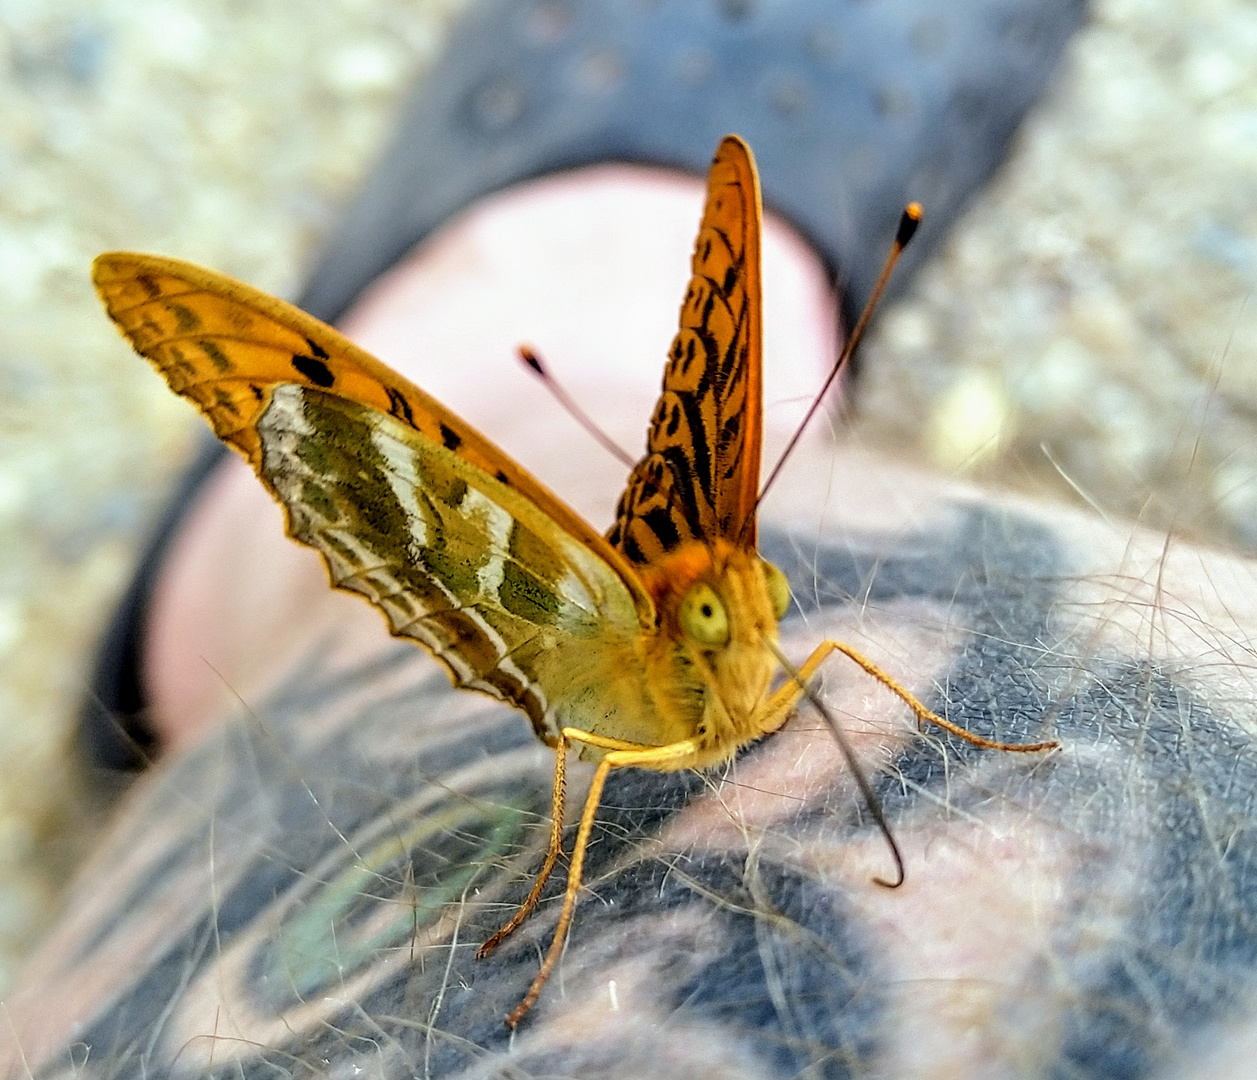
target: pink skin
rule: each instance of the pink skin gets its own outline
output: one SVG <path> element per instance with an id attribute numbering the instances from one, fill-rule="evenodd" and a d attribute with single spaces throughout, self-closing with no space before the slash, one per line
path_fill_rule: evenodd
<path id="1" fill-rule="evenodd" d="M 348 336 L 437 397 L 496 442 L 601 529 L 608 523 L 627 470 L 579 429 L 514 355 L 521 343 L 533 345 L 562 382 L 634 457 L 638 456 L 688 275 L 688 262 L 705 189 L 696 178 L 625 166 L 601 166 L 524 185 L 482 202 L 378 281 L 341 323 Z M 142 669 L 160 742 L 170 751 L 195 740 L 238 696 L 246 699 L 330 627 L 348 630 L 370 650 L 386 635 L 381 617 L 358 599 L 330 591 L 319 558 L 283 537 L 281 512 L 243 463 L 234 458 L 207 487 L 178 539 L 155 590 Z M 770 464 L 832 362 L 837 335 L 835 299 L 819 259 L 787 225 L 769 215 L 764 234 L 766 417 L 766 458 Z"/>

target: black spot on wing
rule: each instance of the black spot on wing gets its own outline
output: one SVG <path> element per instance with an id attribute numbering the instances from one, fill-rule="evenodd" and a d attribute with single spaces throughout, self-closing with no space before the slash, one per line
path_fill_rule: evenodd
<path id="1" fill-rule="evenodd" d="M 150 299 L 157 299 L 161 294 L 161 289 L 153 277 L 147 274 L 141 274 L 136 276 L 135 281 L 144 291 Z"/>
<path id="2" fill-rule="evenodd" d="M 611 546 L 622 552 L 627 559 L 631 562 L 640 564 L 646 561 L 646 555 L 633 531 L 626 529 L 625 521 L 622 519 L 615 524 L 607 537 Z"/>
<path id="3" fill-rule="evenodd" d="M 197 344 L 219 373 L 225 374 L 232 370 L 232 364 L 229 358 L 214 341 L 202 338 Z"/>
<path id="4" fill-rule="evenodd" d="M 719 479 L 730 483 L 741 470 L 745 448 L 745 442 L 742 438 L 742 413 L 733 413 L 726 420 L 720 433 L 719 444 L 721 452 L 720 456 L 725 460 L 725 467 L 721 471 Z"/>
<path id="5" fill-rule="evenodd" d="M 300 354 L 295 354 L 292 359 L 292 366 L 302 375 L 317 386 L 327 388 L 333 385 L 335 378 L 328 366 L 319 357 Z M 328 355 L 316 346 L 316 350 L 325 357 Z"/>
<path id="6" fill-rule="evenodd" d="M 714 500 L 714 467 L 712 454 L 713 448 L 707 442 L 707 432 L 703 422 L 702 403 L 697 396 L 681 400 L 690 430 L 695 433 L 692 444 L 686 448 L 686 453 L 676 453 L 674 447 L 665 452 L 675 473 L 680 476 L 688 476 L 691 480 L 689 496 L 692 502 L 700 491 L 703 499 L 710 506 Z"/>
<path id="7" fill-rule="evenodd" d="M 682 538 L 681 533 L 670 507 L 659 506 L 649 510 L 638 519 L 656 538 L 664 550 L 670 550 L 679 544 Z"/>
<path id="8" fill-rule="evenodd" d="M 701 536 L 703 532 L 702 510 L 712 506 L 712 481 L 709 456 L 704 451 L 699 461 L 693 461 L 682 449 L 670 448 L 660 454 L 671 472 L 672 486 L 669 503 L 679 517 L 687 522 L 691 536 Z"/>
<path id="9" fill-rule="evenodd" d="M 189 379 L 194 379 L 197 373 L 197 366 L 186 358 L 176 345 L 172 344 L 168 346 L 166 365 L 169 369 L 179 371 Z"/>
<path id="10" fill-rule="evenodd" d="M 214 392 L 216 403 L 216 407 L 228 413 L 233 416 L 239 417 L 239 411 L 231 395 L 226 391 L 220 387 L 215 387 Z"/>
<path id="11" fill-rule="evenodd" d="M 670 408 L 661 416 L 659 421 L 662 432 L 669 440 L 674 439 L 680 429 L 683 414 L 679 403 L 673 401 Z"/>
<path id="12" fill-rule="evenodd" d="M 412 410 L 409 403 L 403 394 L 394 388 L 388 386 L 386 390 L 389 400 L 389 413 L 401 420 L 411 427 L 415 427 Z"/>
<path id="13" fill-rule="evenodd" d="M 445 447 L 452 451 L 457 451 L 461 445 L 463 440 L 453 429 L 442 423 L 440 426 L 440 430 L 442 441 Z"/>
<path id="14" fill-rule="evenodd" d="M 193 311 L 184 305 L 170 302 L 167 306 L 169 311 L 174 315 L 176 322 L 176 332 L 182 334 L 192 333 L 201 326 L 201 318 Z"/>

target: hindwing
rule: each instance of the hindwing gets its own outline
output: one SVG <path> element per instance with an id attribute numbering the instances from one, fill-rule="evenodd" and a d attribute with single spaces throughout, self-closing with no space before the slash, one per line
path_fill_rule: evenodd
<path id="1" fill-rule="evenodd" d="M 261 456 L 260 476 L 287 511 L 289 534 L 323 554 L 333 585 L 362 594 L 386 614 L 393 634 L 421 642 L 446 666 L 455 682 L 516 704 L 528 714 L 538 734 L 553 744 L 559 735 L 551 674 L 588 664 L 590 650 L 623 648 L 640 631 L 632 596 L 611 567 L 519 493 L 397 419 L 368 406 L 309 387 L 286 385 L 276 387 L 257 427 Z"/>

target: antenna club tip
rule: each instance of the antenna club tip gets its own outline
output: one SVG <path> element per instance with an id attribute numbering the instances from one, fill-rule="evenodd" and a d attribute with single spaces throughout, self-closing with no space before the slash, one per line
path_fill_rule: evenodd
<path id="1" fill-rule="evenodd" d="M 910 242 L 922 220 L 924 211 L 920 203 L 915 201 L 908 204 L 903 211 L 898 227 L 895 243 L 901 249 Z"/>
<path id="2" fill-rule="evenodd" d="M 529 345 L 518 345 L 517 350 L 518 357 L 539 376 L 545 377 L 546 373 L 542 363 L 536 352 Z"/>

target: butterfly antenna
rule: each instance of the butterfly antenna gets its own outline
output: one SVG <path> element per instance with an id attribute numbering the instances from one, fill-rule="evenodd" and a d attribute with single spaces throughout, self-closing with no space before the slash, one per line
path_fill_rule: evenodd
<path id="1" fill-rule="evenodd" d="M 897 878 L 893 881 L 874 876 L 873 882 L 888 888 L 898 888 L 905 881 L 905 870 L 901 851 L 889 825 L 882 807 L 867 776 L 857 760 L 853 749 L 845 733 L 823 701 L 771 638 L 765 636 L 764 640 L 789 678 L 796 682 L 803 695 L 822 717 L 831 730 L 868 809 L 889 848 L 896 867 Z"/>
<path id="2" fill-rule="evenodd" d="M 808 425 L 824 401 L 831 386 L 860 343 L 869 320 L 879 304 L 894 268 L 902 253 L 916 232 L 923 216 L 921 203 L 911 202 L 905 208 L 901 216 L 895 238 L 872 292 L 840 355 L 834 364 L 826 380 L 761 489 L 749 519 L 754 520 L 759 504 L 775 481 Z"/>
<path id="3" fill-rule="evenodd" d="M 537 352 L 527 345 L 520 345 L 517 350 L 520 360 L 535 374 L 563 408 L 606 450 L 631 469 L 636 465 L 636 460 L 604 432 L 596 423 L 577 403 L 555 378 L 544 364 Z"/>

